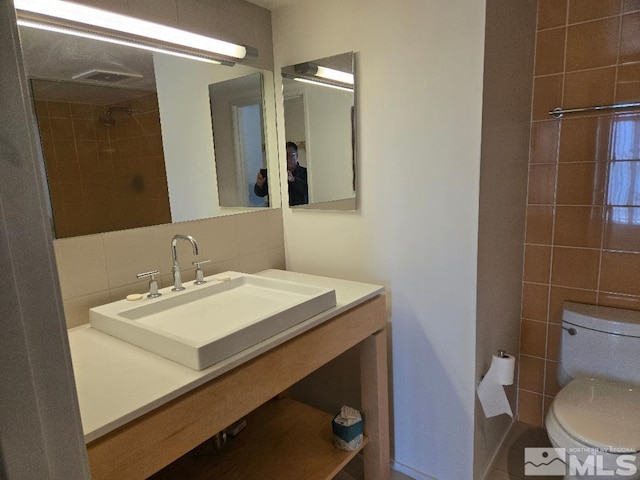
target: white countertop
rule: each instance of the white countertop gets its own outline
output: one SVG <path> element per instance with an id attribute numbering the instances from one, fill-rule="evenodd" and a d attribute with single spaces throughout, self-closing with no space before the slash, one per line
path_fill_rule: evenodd
<path id="1" fill-rule="evenodd" d="M 196 371 L 105 334 L 85 325 L 69 330 L 69 339 L 84 434 L 87 443 L 125 424 L 263 353 L 345 311 L 350 309 L 383 292 L 385 287 L 363 283 L 277 270 L 267 270 L 258 275 L 335 289 L 337 302 L 336 306 L 254 346 L 201 371 Z"/>

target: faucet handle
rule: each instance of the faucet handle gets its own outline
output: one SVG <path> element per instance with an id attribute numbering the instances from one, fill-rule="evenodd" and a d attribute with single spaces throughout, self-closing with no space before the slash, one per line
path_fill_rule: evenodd
<path id="1" fill-rule="evenodd" d="M 196 266 L 196 279 L 194 282 L 195 285 L 200 285 L 206 283 L 204 279 L 204 275 L 201 267 L 203 264 L 210 263 L 211 260 L 207 259 L 206 260 L 194 261 L 191 263 Z"/>
<path id="2" fill-rule="evenodd" d="M 159 270 L 155 270 L 146 272 L 135 275 L 139 279 L 149 277 L 151 277 L 149 284 L 150 293 L 146 296 L 149 298 L 156 298 L 162 295 L 158 290 L 158 284 L 155 275 L 159 274 Z"/>

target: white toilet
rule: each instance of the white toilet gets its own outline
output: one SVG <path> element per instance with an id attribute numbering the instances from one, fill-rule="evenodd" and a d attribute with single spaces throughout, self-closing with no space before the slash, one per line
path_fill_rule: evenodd
<path id="1" fill-rule="evenodd" d="M 615 478 L 640 479 L 640 312 L 621 309 L 566 302 L 563 311 L 561 344 L 557 375 L 559 385 L 563 387 L 552 402 L 545 421 L 549 439 L 554 447 L 566 449 L 567 478 Z M 574 462 L 574 468 L 570 468 L 569 462 Z"/>

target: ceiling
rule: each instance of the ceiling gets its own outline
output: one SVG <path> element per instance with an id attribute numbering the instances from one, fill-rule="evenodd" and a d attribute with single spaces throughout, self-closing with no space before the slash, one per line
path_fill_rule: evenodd
<path id="1" fill-rule="evenodd" d="M 130 91 L 132 96 L 139 96 L 141 91 L 155 91 L 155 79 L 152 55 L 147 51 L 69 35 L 30 28 L 20 27 L 20 38 L 25 70 L 28 77 L 32 79 L 51 80 L 47 83 L 39 82 L 37 86 L 39 97 L 46 100 L 69 101 L 69 97 L 81 102 L 84 95 L 95 103 L 106 104 L 114 103 L 122 99 L 121 95 L 123 91 Z M 121 82 L 111 82 L 82 80 L 81 77 L 91 71 L 115 73 L 126 77 Z M 86 88 L 79 88 L 78 83 L 84 84 Z M 118 87 L 117 89 L 103 87 Z"/>
<path id="2" fill-rule="evenodd" d="M 248 2 L 272 11 L 281 8 L 289 6 L 295 4 L 297 0 L 247 0 Z"/>

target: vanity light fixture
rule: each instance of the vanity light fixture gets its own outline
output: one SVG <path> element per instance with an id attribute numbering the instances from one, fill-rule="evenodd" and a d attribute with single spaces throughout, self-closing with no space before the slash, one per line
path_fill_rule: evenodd
<path id="1" fill-rule="evenodd" d="M 207 62 L 232 64 L 235 60 L 257 56 L 257 49 L 235 44 L 168 26 L 62 0 L 14 0 L 18 18 L 18 25 L 65 33 L 169 54 L 181 56 Z"/>

